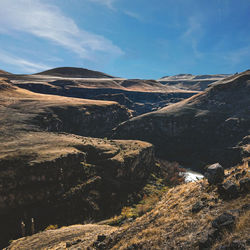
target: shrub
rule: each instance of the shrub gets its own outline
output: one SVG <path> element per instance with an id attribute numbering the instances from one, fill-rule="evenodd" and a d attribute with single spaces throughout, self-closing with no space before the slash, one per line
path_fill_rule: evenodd
<path id="1" fill-rule="evenodd" d="M 51 230 L 53 230 L 58 229 L 58 225 L 50 225 L 46 227 L 44 231 Z"/>

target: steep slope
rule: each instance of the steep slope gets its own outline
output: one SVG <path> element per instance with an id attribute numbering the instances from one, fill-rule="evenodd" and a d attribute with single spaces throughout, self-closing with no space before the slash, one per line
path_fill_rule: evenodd
<path id="1" fill-rule="evenodd" d="M 42 232 L 33 235 L 29 237 L 22 238 L 11 243 L 10 249 L 33 249 L 40 246 L 47 249 L 89 249 L 184 249 L 204 250 L 206 249 L 217 250 L 228 249 L 232 250 L 237 249 L 249 249 L 250 245 L 249 237 L 250 231 L 249 214 L 250 216 L 249 204 L 250 198 L 249 191 L 249 168 L 246 161 L 245 164 L 231 169 L 225 172 L 225 178 L 221 185 L 226 185 L 229 183 L 235 187 L 237 192 L 237 196 L 226 199 L 219 194 L 219 186 L 213 185 L 209 185 L 206 179 L 195 182 L 180 185 L 169 190 L 151 211 L 133 221 L 119 227 L 109 227 L 102 225 L 79 225 Z"/>
<path id="2" fill-rule="evenodd" d="M 144 142 L 134 141 L 111 141 L 70 135 L 39 132 L 29 132 L 10 136 L 6 139 L 1 137 L 0 162 L 0 217 L 1 221 L 0 230 L 1 235 L 0 246 L 5 245 L 11 239 L 15 239 L 22 236 L 21 221 L 25 224 L 25 234 L 31 234 L 31 218 L 35 220 L 36 232 L 52 224 L 56 224 L 61 226 L 84 222 L 90 220 L 94 221 L 110 217 L 119 211 L 131 195 L 135 197 L 147 178 L 154 169 L 154 158 L 152 145 Z"/>
<path id="3" fill-rule="evenodd" d="M 177 88 L 188 90 L 192 90 L 201 91 L 205 90 L 208 86 L 208 85 L 217 81 L 225 79 L 225 78 L 231 76 L 228 74 L 206 75 L 202 75 L 182 74 L 178 74 L 180 75 L 161 77 L 163 78 L 158 79 L 158 81 L 167 86 L 173 86 Z"/>
<path id="4" fill-rule="evenodd" d="M 170 160 L 178 161 L 183 164 L 202 169 L 206 164 L 219 161 L 226 166 L 231 166 L 239 162 L 242 157 L 243 148 L 241 143 L 248 144 L 247 139 L 242 139 L 249 135 L 250 121 L 250 70 L 215 83 L 206 91 L 176 104 L 170 105 L 158 111 L 139 116 L 121 124 L 115 129 L 113 138 L 124 138 L 144 140 L 153 143 L 156 147 L 156 151 L 160 156 Z"/>
<path id="5" fill-rule="evenodd" d="M 64 77 L 83 78 L 112 78 L 114 77 L 107 74 L 101 72 L 90 70 L 84 68 L 68 67 L 58 67 L 60 68 L 56 68 L 45 71 L 36 74 L 38 75 L 42 75 L 55 76 Z"/>
<path id="6" fill-rule="evenodd" d="M 87 100 L 38 94 L 13 86 L 11 82 L 1 79 L 0 84 L 0 138 L 1 142 L 0 151 L 0 247 L 6 245 L 9 240 L 22 236 L 21 221 L 26 225 L 25 230 L 28 235 L 31 231 L 31 217 L 35 220 L 36 230 L 40 230 L 51 224 L 66 225 L 83 222 L 89 219 L 94 220 L 104 218 L 111 215 L 120 209 L 123 204 L 127 202 L 128 195 L 136 196 L 138 191 L 154 168 L 154 155 L 152 145 L 146 142 L 134 141 L 111 141 L 88 137 L 83 137 L 64 133 L 68 132 L 82 135 L 103 136 L 107 135 L 114 124 L 119 123 L 122 117 L 128 118 L 127 111 L 114 102 Z"/>

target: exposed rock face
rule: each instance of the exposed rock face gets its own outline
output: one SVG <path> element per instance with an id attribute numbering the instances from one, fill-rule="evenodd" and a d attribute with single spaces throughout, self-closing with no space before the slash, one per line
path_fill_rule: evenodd
<path id="1" fill-rule="evenodd" d="M 138 139 L 148 141 L 152 143 L 156 146 L 156 151 L 160 156 L 169 160 L 178 161 L 185 165 L 196 166 L 201 169 L 205 165 L 217 162 L 227 167 L 237 164 L 241 159 L 249 154 L 249 147 L 243 142 L 249 134 L 250 122 L 250 117 L 249 112 L 250 108 L 250 71 L 247 71 L 231 77 L 212 85 L 209 89 L 202 93 L 180 102 L 176 104 L 170 105 L 158 111 L 142 115 L 129 120 L 118 126 L 114 132 L 113 138 L 121 138 Z"/>
<path id="2" fill-rule="evenodd" d="M 216 163 L 208 167 L 206 172 L 205 175 L 208 180 L 209 184 L 216 184 L 221 183 L 224 179 L 224 168 L 218 163 Z"/>

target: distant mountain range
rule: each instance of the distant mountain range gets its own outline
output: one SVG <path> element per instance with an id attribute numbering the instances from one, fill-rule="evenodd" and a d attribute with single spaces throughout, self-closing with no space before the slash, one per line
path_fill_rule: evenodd
<path id="1" fill-rule="evenodd" d="M 133 112 L 133 115 L 137 115 L 156 110 L 170 104 L 191 96 L 199 92 L 196 90 L 182 89 L 175 86 L 171 86 L 165 85 L 158 81 L 154 80 L 129 79 L 117 78 L 104 73 L 81 68 L 65 67 L 48 70 L 36 74 L 28 75 L 2 74 L 7 78 L 13 82 L 16 86 L 40 93 L 57 95 L 89 99 L 113 101 L 125 106 Z"/>
<path id="2" fill-rule="evenodd" d="M 159 79 L 157 80 L 160 82 L 165 85 L 174 87 L 179 88 L 185 90 L 191 90 L 202 91 L 206 89 L 209 85 L 210 84 L 217 81 L 222 80 L 227 77 L 232 76 L 229 74 L 224 74 L 206 75 L 202 75 L 182 74 L 177 74 L 179 75 L 170 76 L 166 76 Z"/>

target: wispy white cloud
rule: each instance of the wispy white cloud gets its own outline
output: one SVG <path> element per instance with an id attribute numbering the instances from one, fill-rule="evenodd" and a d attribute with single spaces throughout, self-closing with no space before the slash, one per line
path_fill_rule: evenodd
<path id="1" fill-rule="evenodd" d="M 197 16 L 192 16 L 188 18 L 187 27 L 183 34 L 182 35 L 182 39 L 191 44 L 191 47 L 196 58 L 197 56 L 198 58 L 202 56 L 202 54 L 198 49 L 198 44 L 203 32 L 200 18 L 196 17 Z"/>
<path id="2" fill-rule="evenodd" d="M 46 4 L 40 0 L 1 0 L 0 5 L 0 33 L 4 33 L 12 31 L 16 31 L 28 33 L 41 38 L 45 39 L 62 46 L 72 51 L 82 58 L 89 60 L 95 61 L 95 58 L 98 57 L 98 53 L 105 54 L 112 56 L 118 56 L 124 53 L 123 51 L 109 40 L 100 35 L 94 34 L 78 27 L 74 20 L 64 15 L 57 6 Z M 111 0 L 107 1 L 107 5 L 112 4 Z"/>
<path id="3" fill-rule="evenodd" d="M 0 50 L 0 61 L 6 64 L 13 65 L 18 68 L 18 69 L 27 73 L 32 73 L 44 70 L 50 68 L 50 66 L 43 64 L 33 62 L 29 60 L 24 59 L 13 55 L 2 50 Z"/>
<path id="4" fill-rule="evenodd" d="M 143 19 L 139 14 L 132 11 L 124 10 L 123 13 L 130 17 L 131 17 L 138 20 L 139 21 L 143 22 L 144 20 Z"/>
<path id="5" fill-rule="evenodd" d="M 109 8 L 113 10 L 114 10 L 114 8 L 113 3 L 117 0 L 89 0 L 89 1 L 98 3 L 104 5 Z"/>

